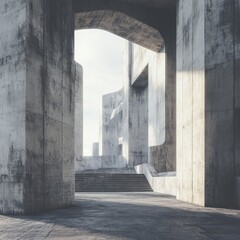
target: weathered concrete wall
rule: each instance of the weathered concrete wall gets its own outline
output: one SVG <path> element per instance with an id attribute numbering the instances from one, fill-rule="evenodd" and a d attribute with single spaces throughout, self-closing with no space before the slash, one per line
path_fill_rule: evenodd
<path id="1" fill-rule="evenodd" d="M 128 164 L 132 167 L 144 163 L 148 163 L 148 80 L 146 75 L 145 78 L 147 79 L 137 79 L 133 82 L 136 83 L 130 87 L 129 92 L 129 116 L 128 120 L 129 128 L 129 136 L 128 143 L 129 153 Z M 141 86 L 142 82 L 144 82 L 147 84 L 145 86 Z M 138 84 L 138 80 L 141 81 L 140 86 Z M 132 51 L 133 51 L 134 46 L 131 47 Z M 131 63 L 134 63 L 133 58 Z M 132 68 L 135 65 L 131 64 Z"/>
<path id="2" fill-rule="evenodd" d="M 108 169 L 122 169 L 127 167 L 127 164 L 124 158 L 123 157 L 115 156 L 91 156 L 87 157 L 82 157 L 76 161 L 75 172 L 80 172 L 89 170 Z"/>
<path id="3" fill-rule="evenodd" d="M 151 164 L 150 164 L 144 163 L 146 164 L 143 164 L 135 166 L 135 169 L 138 174 L 144 174 L 146 177 L 154 192 L 159 192 L 159 193 L 171 195 L 176 196 L 177 192 L 177 181 L 176 172 L 172 172 L 160 174 L 158 174 Z"/>
<path id="4" fill-rule="evenodd" d="M 205 5 L 204 1 L 188 1 L 180 0 L 178 4 L 177 15 L 177 164 L 178 192 L 177 199 L 201 205 L 205 205 L 205 171 L 204 173 L 205 163 L 204 126 L 205 105 L 204 107 L 205 88 L 204 67 L 205 69 L 204 58 L 204 29 Z"/>
<path id="5" fill-rule="evenodd" d="M 140 133 L 141 137 L 149 140 L 145 143 L 149 146 L 148 155 L 148 160 L 155 168 L 159 172 L 176 171 L 176 92 L 176 55 L 175 38 L 174 36 L 158 54 L 133 44 L 129 53 L 132 60 L 130 64 L 130 73 L 131 83 L 133 87 L 139 83 L 136 82 L 141 81 L 141 84 L 145 84 L 142 78 L 143 72 L 147 72 L 144 76 L 148 86 L 148 133 Z M 139 110 L 139 114 L 145 114 L 145 108 Z M 135 95 L 130 91 L 130 97 Z M 131 107 L 132 100 L 129 100 Z M 129 112 L 133 113 L 135 112 L 130 110 Z M 135 137 L 133 134 L 133 139 L 137 139 Z"/>
<path id="6" fill-rule="evenodd" d="M 1 68 L 2 98 L 2 108 L 1 141 L 0 145 L 3 152 L 1 161 L 1 206 L 0 211 L 4 213 L 33 213 L 48 209 L 67 206 L 73 203 L 74 198 L 74 106 L 75 64 L 73 60 L 73 37 L 74 29 L 73 14 L 71 2 L 64 0 L 39 1 L 23 0 L 19 1 L 7 1 L 1 2 L 2 19 L 0 52 L 3 58 Z"/>
<path id="7" fill-rule="evenodd" d="M 44 172 L 45 184 L 44 188 L 45 202 L 45 208 L 53 208 L 65 206 L 73 204 L 74 200 L 74 123 L 74 95 L 75 77 L 73 73 L 75 72 L 75 64 L 73 60 L 74 20 L 71 1 L 65 0 L 52 0 L 50 1 L 45 1 L 44 12 L 44 76 Z"/>
<path id="8" fill-rule="evenodd" d="M 92 156 L 99 156 L 99 143 L 97 142 L 95 143 L 93 143 L 92 148 Z"/>
<path id="9" fill-rule="evenodd" d="M 166 39 L 172 31 L 171 27 L 175 25 L 175 11 L 176 1 L 174 0 L 161 1 L 149 0 L 105 0 L 74 0 L 74 6 L 76 19 L 75 24 L 75 29 L 100 28 L 112 32 L 131 41 L 158 52 L 164 43 L 164 39 Z"/>
<path id="10" fill-rule="evenodd" d="M 163 136 L 157 135 L 157 145 L 150 148 L 149 160 L 153 165 L 158 172 L 169 172 L 176 171 L 176 36 L 175 31 L 171 36 L 166 39 L 165 45 L 165 49 L 157 56 L 156 65 L 156 71 L 153 67 L 152 73 L 154 77 L 154 72 L 155 70 L 157 75 L 155 93 L 156 104 L 158 112 L 156 116 L 163 115 L 159 118 L 161 123 L 160 125 L 156 117 L 155 123 L 156 133 L 163 135 Z M 163 94 L 165 88 L 165 94 L 161 96 L 157 94 Z M 164 143 L 161 142 L 163 137 L 164 135 Z M 164 71 L 165 73 L 165 85 L 164 82 Z M 170 27 L 174 29 L 174 25 Z M 165 60 L 163 60 L 164 54 L 165 56 Z M 153 106 L 152 105 L 149 101 L 149 105 Z M 165 65 L 165 71 L 163 70 Z M 165 134 L 163 133 L 165 128 Z M 154 114 L 154 109 L 152 113 Z M 165 101 L 162 100 L 165 98 Z M 165 111 L 163 110 L 165 107 Z M 155 78 L 151 77 L 153 79 Z"/>
<path id="11" fill-rule="evenodd" d="M 27 5 L 25 1 L 13 0 L 4 0 L 0 2 L 0 20 L 1 24 L 0 31 L 0 37 L 1 41 L 0 48 L 0 129 L 0 148 L 1 152 L 0 157 L 0 213 L 23 213 L 24 203 L 24 185 L 26 169 L 26 116 L 25 112 L 26 100 L 26 54 L 25 50 L 26 44 L 26 38 L 27 24 L 26 20 L 27 16 Z"/>
<path id="12" fill-rule="evenodd" d="M 234 166 L 238 166 L 239 138 L 238 107 L 238 70 L 238 29 L 239 23 L 236 19 L 239 12 L 239 2 L 223 0 L 219 1 L 203 1 L 179 1 L 178 7 L 177 56 L 177 139 L 177 154 L 177 173 L 179 185 L 178 199 L 206 206 L 231 207 L 234 203 Z"/>
<path id="13" fill-rule="evenodd" d="M 234 43 L 235 47 L 234 52 L 234 78 L 235 98 L 234 102 L 235 108 L 234 118 L 235 118 L 234 122 L 235 128 L 234 130 L 235 136 L 234 140 L 235 144 L 235 174 L 240 177 L 240 2 L 239 0 L 235 0 L 235 7 L 233 15 L 234 17 Z"/>
<path id="14" fill-rule="evenodd" d="M 175 163 L 175 104 L 175 16 L 174 1 L 132 0 L 121 1 L 75 0 L 73 10 L 72 1 L 66 0 L 2 0 L 0 4 L 1 18 L 0 35 L 1 39 L 0 54 L 0 130 L 1 136 L 0 143 L 1 153 L 0 160 L 0 213 L 31 213 L 53 208 L 71 205 L 74 199 L 74 149 L 75 65 L 73 57 L 74 14 L 104 10 L 121 12 L 159 31 L 165 42 L 165 140 L 163 145 L 152 147 L 151 161 L 162 172 L 162 158 Z M 239 0 L 178 0 L 177 14 L 177 159 L 178 199 L 201 205 L 223 207 L 233 206 L 235 194 L 239 191 L 234 190 L 235 175 L 239 176 L 240 162 L 239 157 L 240 149 L 239 112 L 240 106 L 239 61 L 240 57 Z M 135 161 L 132 153 L 136 150 L 132 140 L 137 137 L 136 130 L 129 128 L 136 119 L 142 121 L 141 116 L 135 118 L 136 111 L 132 111 L 138 99 L 129 83 L 134 83 L 132 71 L 132 54 L 125 54 L 126 61 L 123 108 L 123 116 L 128 120 L 123 122 L 123 156 L 132 165 Z M 151 37 L 147 45 L 151 45 Z M 91 27 L 91 22 L 85 27 Z"/>
<path id="15" fill-rule="evenodd" d="M 126 39 L 158 52 L 161 48 L 164 43 L 163 39 L 159 31 L 123 13 L 117 11 L 103 10 L 97 10 L 97 11 L 77 13 L 75 15 L 75 29 L 87 29 L 85 28 L 102 29 L 108 31 Z M 139 32 L 143 32 L 140 36 Z M 131 31 L 128 29 L 131 28 Z"/>
<path id="16" fill-rule="evenodd" d="M 235 110 L 235 99 L 234 95 L 235 87 L 235 80 L 240 81 L 236 78 L 234 70 L 235 68 L 235 21 L 235 1 L 222 0 L 211 2 L 206 0 L 205 33 L 205 84 L 205 159 L 205 200 L 207 206 L 217 206 L 226 207 L 233 206 L 234 198 L 234 150 L 235 146 L 234 141 L 234 119 L 237 108 Z M 239 29 L 239 23 L 236 23 Z"/>
<path id="17" fill-rule="evenodd" d="M 102 151 L 102 155 L 107 156 L 117 156 L 118 154 L 119 139 L 124 135 L 122 135 L 123 113 L 122 105 L 123 99 L 123 91 L 122 89 L 118 91 L 113 93 L 107 94 L 102 97 L 102 126 L 101 131 Z"/>
<path id="18" fill-rule="evenodd" d="M 74 127 L 74 132 L 75 132 L 74 136 L 75 140 L 74 139 L 75 148 L 74 146 L 75 158 L 75 162 L 83 156 L 83 69 L 81 65 L 77 63 L 76 62 L 75 89 L 75 108 Z"/>
<path id="19" fill-rule="evenodd" d="M 236 194 L 235 199 L 235 205 L 239 210 L 240 208 L 240 177 L 235 177 L 235 196 Z"/>

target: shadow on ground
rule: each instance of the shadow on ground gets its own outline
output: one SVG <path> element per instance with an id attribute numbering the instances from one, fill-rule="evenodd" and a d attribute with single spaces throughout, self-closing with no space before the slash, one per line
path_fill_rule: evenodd
<path id="1" fill-rule="evenodd" d="M 47 213 L 33 216 L 22 216 L 14 217 L 0 216 L 0 239 L 67 239 L 76 239 L 91 240 L 96 239 L 103 240 L 108 239 L 117 240 L 121 239 L 132 240 L 153 240 L 164 239 L 171 240 L 175 239 L 194 240 L 208 240 L 212 239 L 225 240 L 240 240 L 240 211 L 227 210 L 221 209 L 206 209 L 181 202 L 172 197 L 153 193 L 78 193 L 76 196 L 76 205 L 70 208 L 51 211 Z"/>

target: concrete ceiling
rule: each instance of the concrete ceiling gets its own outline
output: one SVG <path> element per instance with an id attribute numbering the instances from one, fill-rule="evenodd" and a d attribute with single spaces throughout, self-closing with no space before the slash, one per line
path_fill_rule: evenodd
<path id="1" fill-rule="evenodd" d="M 78 11 L 80 9 L 88 11 L 94 7 L 95 8 L 99 10 L 102 9 L 115 5 L 115 6 L 122 5 L 128 5 L 130 4 L 135 6 L 139 5 L 140 6 L 147 6 L 153 8 L 160 8 L 164 9 L 168 8 L 172 8 L 176 7 L 176 4 L 177 0 L 74 0 L 75 5 L 75 9 Z"/>

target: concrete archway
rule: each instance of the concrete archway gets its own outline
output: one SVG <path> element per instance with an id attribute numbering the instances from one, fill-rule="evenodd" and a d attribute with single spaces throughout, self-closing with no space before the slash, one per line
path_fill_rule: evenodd
<path id="1" fill-rule="evenodd" d="M 0 213 L 34 213 L 49 209 L 72 205 L 74 200 L 74 96 L 76 76 L 76 67 L 73 57 L 73 46 L 74 28 L 97 27 L 104 28 L 126 38 L 156 51 L 162 48 L 164 40 L 167 40 L 166 48 L 167 56 L 175 56 L 175 37 L 169 41 L 175 34 L 175 5 L 167 4 L 174 1 L 111 1 L 102 0 L 92 1 L 79 0 L 75 1 L 64 0 L 22 1 L 14 0 L 3 8 L 3 15 L 7 16 L 2 23 L 3 26 L 8 24 L 9 38 L 3 39 L 2 44 L 5 49 L 9 49 L 9 57 L 3 60 L 5 64 L 9 64 L 9 68 L 5 70 L 4 65 L 0 66 L 6 76 L 15 72 L 19 81 L 11 82 L 11 88 L 7 88 L 13 93 L 17 88 L 23 97 L 21 102 L 14 98 L 11 102 L 4 105 L 11 113 L 12 118 L 5 112 L 2 118 L 3 122 L 0 126 L 2 137 L 1 146 L 4 150 L 0 159 L 2 172 L 0 186 Z M 113 24 L 110 26 L 106 25 L 106 19 L 112 16 L 112 22 L 120 20 L 120 28 Z M 6 130 L 6 121 L 9 130 L 14 133 L 9 135 Z M 129 20 L 132 29 L 125 26 Z M 169 21 L 169 26 L 163 25 L 163 21 Z M 83 22 L 79 21 L 81 15 L 86 20 Z M 6 29 L 2 27 L 1 34 L 5 33 Z M 101 24 L 97 23 L 100 17 L 102 20 Z M 1 54 L 5 55 L 5 50 L 1 50 Z M 15 22 L 18 21 L 17 28 Z M 140 27 L 140 32 L 136 31 Z"/>
<path id="2" fill-rule="evenodd" d="M 91 12 L 75 13 L 75 30 L 85 29 L 89 29 L 93 28 L 105 30 L 109 32 L 113 33 L 130 41 L 140 45 L 149 49 L 153 51 L 158 52 L 164 47 L 164 40 L 159 31 L 123 13 L 110 10 L 99 10 Z"/>
<path id="3" fill-rule="evenodd" d="M 75 15 L 102 17 L 112 12 L 116 12 L 115 20 L 126 14 L 135 27 L 140 22 L 150 27 L 148 31 L 154 44 L 148 43 L 145 36 L 141 41 L 144 45 L 159 51 L 161 44 L 154 40 L 160 38 L 153 29 L 157 30 L 164 40 L 166 59 L 166 92 L 174 92 L 165 96 L 170 107 L 166 109 L 166 119 L 175 119 L 174 105 L 176 101 L 176 81 L 177 83 L 177 143 L 178 199 L 205 206 L 232 206 L 239 189 L 234 189 L 235 178 L 240 179 L 239 142 L 239 90 L 239 50 L 239 5 L 236 1 L 216 0 L 209 1 L 187 0 L 98 0 L 20 0 L 4 1 L 0 2 L 1 22 L 0 34 L 1 38 L 0 53 L 0 89 L 1 93 L 0 130 L 1 135 L 0 142 L 0 212 L 18 214 L 39 212 L 44 210 L 68 206 L 74 203 L 74 97 L 76 73 L 76 67 L 73 56 L 74 28 Z M 125 32 L 126 37 L 137 42 L 136 35 Z M 175 126 L 174 121 L 167 128 L 174 133 Z M 107 29 L 121 34 L 118 28 L 112 29 L 105 25 Z M 85 27 L 91 27 L 91 22 L 85 22 Z M 102 26 L 95 22 L 92 26 Z"/>

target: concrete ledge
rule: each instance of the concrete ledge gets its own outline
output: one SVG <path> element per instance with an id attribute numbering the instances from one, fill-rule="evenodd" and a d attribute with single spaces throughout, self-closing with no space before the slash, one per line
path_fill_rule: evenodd
<path id="1" fill-rule="evenodd" d="M 146 163 L 147 164 L 143 164 L 136 166 L 135 165 L 135 169 L 138 174 L 144 174 L 146 177 L 154 192 L 159 192 L 159 193 L 171 195 L 176 196 L 177 194 L 177 187 L 176 172 L 164 173 L 160 173 L 159 175 L 151 165 Z"/>

